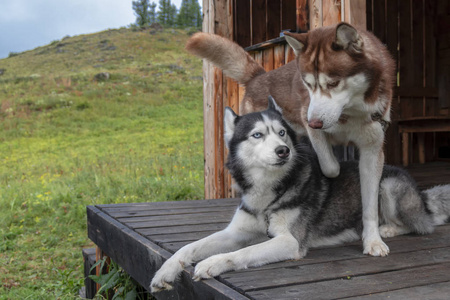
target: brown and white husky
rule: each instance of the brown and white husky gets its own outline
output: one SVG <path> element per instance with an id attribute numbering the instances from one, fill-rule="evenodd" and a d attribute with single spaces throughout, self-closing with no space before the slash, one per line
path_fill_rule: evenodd
<path id="1" fill-rule="evenodd" d="M 318 156 L 322 172 L 328 177 L 333 178 L 339 176 L 340 166 L 332 151 L 332 145 L 345 145 L 351 142 L 358 146 L 360 157 L 359 166 L 363 215 L 363 253 L 375 256 L 386 256 L 390 250 L 380 237 L 378 226 L 378 188 L 384 162 L 383 144 L 385 130 L 390 121 L 390 108 L 394 78 L 394 62 L 384 45 L 370 32 L 358 30 L 346 23 L 341 23 L 335 26 L 318 28 L 307 33 L 285 33 L 286 39 L 296 54 L 295 60 L 275 70 L 267 72 L 241 47 L 229 40 L 214 34 L 197 33 L 189 40 L 186 47 L 188 51 L 211 62 L 223 70 L 226 75 L 246 86 L 246 92 L 240 107 L 240 114 L 264 110 L 267 106 L 268 95 L 272 95 L 283 110 L 283 115 L 298 132 L 308 136 Z"/>

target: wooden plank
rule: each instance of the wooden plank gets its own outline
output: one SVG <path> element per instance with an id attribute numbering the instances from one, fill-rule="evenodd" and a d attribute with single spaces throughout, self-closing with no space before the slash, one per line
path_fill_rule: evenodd
<path id="1" fill-rule="evenodd" d="M 394 89 L 394 94 L 391 105 L 391 123 L 386 133 L 385 152 L 385 159 L 387 164 L 401 165 L 401 139 L 399 138 L 397 121 L 399 118 L 399 101 L 398 92 L 395 91 L 399 88 Z M 386 2 L 386 45 L 395 62 L 396 66 L 395 70 L 397 74 L 398 66 L 398 42 L 399 44 L 398 28 L 399 0 L 390 0 Z M 395 86 L 399 83 L 396 81 Z"/>
<path id="2" fill-rule="evenodd" d="M 162 227 L 184 225 L 188 225 L 207 224 L 217 222 L 231 222 L 232 213 L 225 216 L 221 215 L 209 216 L 201 219 L 185 218 L 180 218 L 175 220 L 171 219 L 162 220 L 152 221 L 147 221 L 143 220 L 139 221 L 128 220 L 125 224 L 131 228 L 136 229 L 154 227 Z"/>
<path id="3" fill-rule="evenodd" d="M 161 216 L 165 217 L 175 215 L 180 215 L 202 213 L 220 213 L 224 211 L 230 211 L 230 206 L 220 206 L 222 207 L 206 208 L 201 208 L 195 207 L 197 208 L 175 209 L 161 209 L 139 210 L 126 211 L 116 210 L 103 210 L 114 218 L 143 217 Z M 236 206 L 231 206 L 233 208 Z"/>
<path id="4" fill-rule="evenodd" d="M 424 44 L 425 52 L 424 56 L 425 62 L 424 68 L 425 84 L 426 87 L 432 87 L 436 88 L 436 81 L 437 69 L 436 65 L 437 41 L 435 35 L 435 15 L 436 1 L 425 1 L 424 6 L 424 13 L 425 31 Z M 429 97 L 425 97 L 425 116 L 434 116 L 439 114 L 439 105 L 438 101 Z"/>
<path id="5" fill-rule="evenodd" d="M 366 7 L 366 18 L 367 30 L 373 32 L 373 4 L 374 0 L 367 0 Z M 394 1 L 396 0 L 392 0 L 390 1 Z"/>
<path id="6" fill-rule="evenodd" d="M 227 105 L 236 112 L 239 113 L 239 88 L 238 83 L 233 80 L 228 78 L 227 86 L 228 88 L 228 98 Z M 225 182 L 225 197 L 236 197 L 236 192 L 233 188 L 233 184 L 231 175 L 226 167 L 224 170 Z M 225 146 L 224 152 L 225 160 L 228 156 L 228 150 Z"/>
<path id="7" fill-rule="evenodd" d="M 109 209 L 113 210 L 117 209 L 119 210 L 128 209 L 132 210 L 136 208 L 139 209 L 151 209 L 180 208 L 203 207 L 228 206 L 236 206 L 240 201 L 240 199 L 224 199 L 211 199 L 201 200 L 179 201 L 151 202 L 133 203 L 106 204 L 98 205 L 99 208 L 104 209 Z"/>
<path id="8" fill-rule="evenodd" d="M 266 39 L 264 40 L 267 40 L 279 37 L 279 35 L 282 29 L 281 26 L 281 0 L 266 0 L 266 17 L 265 15 L 266 21 L 265 20 L 266 26 Z"/>
<path id="9" fill-rule="evenodd" d="M 370 300 L 385 299 L 394 300 L 417 299 L 423 299 L 444 300 L 448 300 L 450 293 L 450 282 L 445 282 L 427 285 L 423 286 L 419 286 L 391 291 L 381 293 L 373 294 L 362 296 L 358 296 L 357 299 L 362 300 Z M 352 299 L 351 297 L 346 299 Z"/>
<path id="10" fill-rule="evenodd" d="M 152 223 L 152 222 L 157 226 L 162 226 L 161 223 L 166 224 L 168 220 L 172 221 L 174 225 L 177 224 L 202 224 L 200 223 L 191 223 L 198 221 L 204 223 L 208 219 L 212 219 L 217 218 L 217 220 L 225 220 L 231 221 L 231 218 L 235 210 L 223 211 L 220 215 L 213 213 L 208 212 L 206 213 L 197 213 L 177 215 L 172 215 L 169 220 L 167 215 L 157 216 L 131 217 L 116 218 L 121 222 L 131 226 L 136 223 L 141 223 L 145 222 Z"/>
<path id="11" fill-rule="evenodd" d="M 234 27 L 235 41 L 240 45 L 245 48 L 251 45 L 251 18 L 249 17 L 251 12 L 250 1 L 246 1 L 234 0 L 234 9 L 235 7 L 234 22 L 235 26 Z"/>
<path id="12" fill-rule="evenodd" d="M 424 0 L 412 0 L 412 48 L 414 60 L 411 65 L 410 71 L 412 74 L 413 86 L 420 87 L 425 87 L 424 65 L 425 61 L 424 54 L 425 56 L 424 33 L 424 20 L 425 22 L 424 13 Z M 425 97 L 422 97 L 422 107 L 417 107 L 417 114 L 424 116 L 425 114 Z"/>
<path id="13" fill-rule="evenodd" d="M 251 268 L 233 272 L 236 273 L 244 273 L 257 271 L 270 270 L 274 271 L 281 268 L 291 268 L 295 269 L 301 266 L 322 264 L 332 262 L 346 261 L 354 259 L 370 258 L 370 256 L 364 255 L 361 250 L 362 248 L 361 241 L 331 247 L 315 248 L 310 249 L 306 257 L 297 261 L 293 260 L 270 264 L 255 268 Z M 448 230 L 450 230 L 450 225 L 447 224 L 436 228 L 434 232 L 430 235 L 416 236 L 418 235 L 403 235 L 392 238 L 385 239 L 391 250 L 390 254 L 400 254 L 407 255 L 412 252 L 437 249 L 450 247 L 450 240 L 448 236 Z"/>
<path id="14" fill-rule="evenodd" d="M 252 45 L 260 43 L 267 40 L 266 33 L 266 0 L 251 0 L 251 43 Z"/>
<path id="15" fill-rule="evenodd" d="M 345 260 L 323 263 L 319 265 L 315 264 L 300 266 L 296 268 L 278 268 L 276 272 L 277 276 L 270 276 L 273 270 L 264 270 L 254 269 L 253 272 L 237 273 L 227 273 L 222 276 L 226 281 L 246 292 L 288 285 L 314 283 L 320 281 L 326 281 L 350 277 L 352 278 L 357 277 L 380 273 L 410 269 L 445 263 L 450 265 L 450 248 L 439 248 L 436 249 L 390 255 L 382 259 L 375 257 L 365 257 L 358 259 Z M 450 280 L 450 274 L 448 274 L 448 280 Z"/>
<path id="16" fill-rule="evenodd" d="M 281 30 L 288 30 L 295 31 L 297 26 L 296 23 L 296 16 L 294 12 L 296 11 L 296 0 L 281 0 Z"/>
<path id="17" fill-rule="evenodd" d="M 370 6 L 372 5 L 371 1 L 361 0 L 342 0 L 343 15 L 340 20 L 347 22 L 351 24 L 357 28 L 367 30 L 367 17 L 366 10 L 368 4 L 365 2 L 369 2 Z"/>
<path id="18" fill-rule="evenodd" d="M 347 280 L 344 278 L 328 281 L 297 285 L 250 292 L 247 294 L 251 297 L 259 300 L 270 299 L 275 299 L 279 300 L 288 299 L 329 299 L 330 295 L 335 299 L 350 297 L 361 296 L 414 286 L 421 286 L 450 281 L 450 275 L 448 271 L 450 267 L 450 263 L 435 265 L 398 271 L 376 274 L 358 277 L 351 277 Z"/>
<path id="19" fill-rule="evenodd" d="M 399 37 L 400 41 L 400 65 L 399 69 L 400 87 L 406 87 L 415 86 L 414 77 L 414 73 L 415 73 L 413 61 L 414 61 L 414 49 L 413 38 L 416 34 L 413 30 L 412 0 L 402 2 L 400 6 L 399 13 L 400 33 Z M 423 99 L 400 97 L 400 104 L 401 118 L 408 118 L 412 117 L 423 116 Z"/>
<path id="20" fill-rule="evenodd" d="M 386 43 L 386 2 L 384 1 L 378 1 L 374 0 L 373 3 L 373 12 L 372 10 L 373 16 L 373 25 L 372 32 L 384 43 Z"/>
<path id="21" fill-rule="evenodd" d="M 417 98 L 429 97 L 430 98 L 438 98 L 439 94 L 438 93 L 438 89 L 434 87 L 423 87 L 415 85 L 413 86 L 403 86 L 395 87 L 394 90 L 394 95 L 398 97 Z"/>
<path id="22" fill-rule="evenodd" d="M 323 20 L 322 21 L 323 26 L 328 26 L 339 23 L 341 20 L 341 0 L 335 1 L 328 1 L 324 0 L 326 1 L 322 1 Z"/>
<path id="23" fill-rule="evenodd" d="M 296 31 L 299 32 L 307 32 L 309 28 L 309 14 L 307 4 L 308 6 L 308 0 L 296 0 Z"/>
<path id="24" fill-rule="evenodd" d="M 280 67 L 285 64 L 285 45 L 281 44 L 274 47 L 274 69 L 276 69 Z"/>
<path id="25" fill-rule="evenodd" d="M 266 71 L 266 72 L 270 71 L 274 69 L 274 48 L 269 48 L 263 51 L 263 67 Z"/>
<path id="26" fill-rule="evenodd" d="M 219 231 L 225 228 L 230 222 L 214 222 L 212 223 L 192 225 L 186 225 L 174 226 L 170 225 L 166 227 L 152 227 L 146 228 L 136 229 L 136 232 L 140 233 L 141 235 L 148 236 L 160 234 L 164 234 L 169 235 L 175 233 L 187 233 L 191 232 L 212 231 Z"/>
<path id="27" fill-rule="evenodd" d="M 309 0 L 309 14 L 310 26 L 310 30 L 323 26 L 323 17 L 322 0 Z"/>
<path id="28" fill-rule="evenodd" d="M 168 259 L 171 254 L 153 243 L 124 225 L 118 222 L 97 208 L 92 206 L 87 206 L 88 236 L 95 244 L 101 248 L 117 263 L 144 288 L 148 288 L 151 280 L 156 270 L 160 267 L 164 260 Z M 158 293 L 156 297 L 165 297 L 175 299 L 249 299 L 238 292 L 214 279 L 198 282 L 192 282 L 193 267 L 188 266 L 181 274 L 178 285 L 176 284 L 174 290 Z"/>
<path id="29" fill-rule="evenodd" d="M 164 243 L 173 242 L 177 242 L 190 241 L 199 240 L 208 236 L 216 232 L 215 230 L 212 230 L 208 231 L 207 230 L 203 231 L 178 233 L 174 233 L 169 235 L 168 234 L 150 235 L 145 236 L 157 244 Z"/>

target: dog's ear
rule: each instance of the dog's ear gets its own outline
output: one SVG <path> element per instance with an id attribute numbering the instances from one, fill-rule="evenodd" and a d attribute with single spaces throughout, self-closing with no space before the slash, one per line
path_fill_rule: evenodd
<path id="1" fill-rule="evenodd" d="M 361 38 L 356 29 L 352 26 L 346 23 L 342 22 L 336 28 L 336 35 L 334 45 L 336 49 L 352 50 L 358 53 L 362 52 L 363 42 Z"/>
<path id="2" fill-rule="evenodd" d="M 284 35 L 286 40 L 292 48 L 296 56 L 298 56 L 306 46 L 307 34 L 307 33 L 300 34 L 288 32 L 284 32 Z"/>
<path id="3" fill-rule="evenodd" d="M 226 107 L 225 109 L 224 120 L 224 136 L 226 147 L 229 148 L 229 143 L 234 133 L 235 127 L 235 122 L 238 117 L 238 116 L 230 107 Z"/>
<path id="4" fill-rule="evenodd" d="M 268 110 L 272 110 L 276 111 L 281 114 L 282 114 L 282 108 L 278 106 L 274 98 L 270 95 L 268 97 Z"/>

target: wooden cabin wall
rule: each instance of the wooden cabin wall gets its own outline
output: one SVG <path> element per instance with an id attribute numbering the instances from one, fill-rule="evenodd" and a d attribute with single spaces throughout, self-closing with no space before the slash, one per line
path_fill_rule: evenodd
<path id="1" fill-rule="evenodd" d="M 390 164 L 401 164 L 401 140 L 398 130 L 398 121 L 404 120 L 434 118 L 442 116 L 448 113 L 440 102 L 444 97 L 439 97 L 438 86 L 437 35 L 437 25 L 436 21 L 437 11 L 441 11 L 443 6 L 448 6 L 448 0 L 429 1 L 425 0 L 367 0 L 366 8 L 367 16 L 367 29 L 375 34 L 382 42 L 386 44 L 397 64 L 397 81 L 392 106 L 392 123 L 387 133 L 385 147 L 386 161 Z M 434 160 L 436 152 L 434 140 L 436 135 L 428 132 L 425 137 L 427 160 Z M 414 152 L 413 157 L 418 157 Z M 413 145 L 412 149 L 418 148 Z"/>

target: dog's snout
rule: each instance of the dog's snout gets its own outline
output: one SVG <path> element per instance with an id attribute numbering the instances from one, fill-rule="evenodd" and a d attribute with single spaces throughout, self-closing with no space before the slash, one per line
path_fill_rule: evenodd
<path id="1" fill-rule="evenodd" d="M 322 121 L 318 119 L 313 119 L 308 122 L 309 127 L 313 128 L 314 129 L 321 129 L 323 126 L 323 121 Z"/>
<path id="2" fill-rule="evenodd" d="M 278 146 L 275 150 L 276 154 L 281 158 L 285 158 L 289 157 L 290 153 L 290 149 L 286 146 Z"/>

